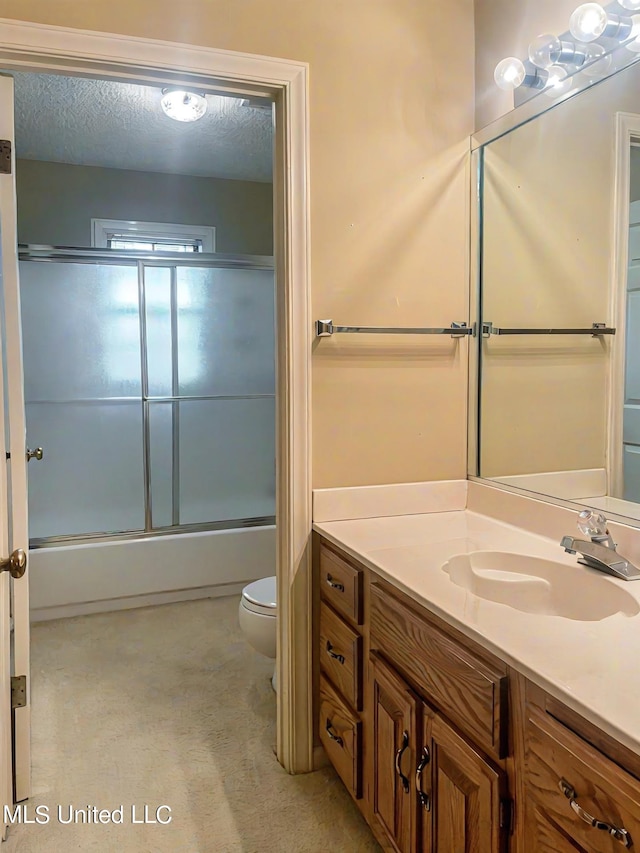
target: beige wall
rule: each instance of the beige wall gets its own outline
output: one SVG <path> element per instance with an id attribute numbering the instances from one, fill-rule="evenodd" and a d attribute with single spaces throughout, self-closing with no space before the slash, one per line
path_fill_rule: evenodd
<path id="1" fill-rule="evenodd" d="M 272 188 L 271 184 L 71 165 L 19 159 L 16 171 L 18 202 L 18 234 L 20 242 L 64 246 L 91 246 L 91 218 L 133 220 L 214 226 L 216 230 L 216 248 L 218 252 L 272 255 L 273 248 Z"/>
<path id="2" fill-rule="evenodd" d="M 640 113 L 640 68 L 634 65 L 490 144 L 486 149 L 484 274 L 483 281 L 485 316 L 499 326 L 584 327 L 608 319 L 611 282 L 613 191 L 615 164 L 615 112 Z M 482 476 L 497 476 L 561 470 L 604 467 L 606 446 L 606 396 L 611 338 L 493 338 L 483 343 Z"/>
<path id="3" fill-rule="evenodd" d="M 439 325 L 467 317 L 466 257 L 467 253 L 467 137 L 473 125 L 473 0 L 438 3 L 430 0 L 186 0 L 2 0 L 0 14 L 19 19 L 177 41 L 305 61 L 310 64 L 311 216 L 313 315 L 346 324 Z M 313 356 L 313 400 L 314 486 L 319 487 L 465 477 L 466 344 L 437 339 L 396 338 L 379 343 L 375 338 L 321 341 Z"/>
<path id="4" fill-rule="evenodd" d="M 508 56 L 526 59 L 529 42 L 538 35 L 549 32 L 558 35 L 568 30 L 570 15 L 579 4 L 578 0 L 492 0 L 475 0 L 475 81 L 476 109 L 475 128 L 480 129 L 513 108 L 513 93 L 504 92 L 496 86 L 493 77 L 495 67 L 500 60 Z"/>

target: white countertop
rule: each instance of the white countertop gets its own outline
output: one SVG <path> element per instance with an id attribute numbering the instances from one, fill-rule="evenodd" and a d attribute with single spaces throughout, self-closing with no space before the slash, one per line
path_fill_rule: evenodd
<path id="1" fill-rule="evenodd" d="M 566 554 L 557 542 L 474 512 L 466 510 L 412 515 L 314 523 L 314 529 L 461 632 L 491 652 L 640 755 L 640 613 L 631 617 L 620 612 L 598 621 L 582 621 L 556 616 L 526 613 L 509 606 L 482 599 L 453 583 L 441 567 L 453 555 L 480 550 L 499 550 L 549 559 L 574 567 L 577 557 Z M 624 582 L 595 571 L 602 582 L 620 585 L 640 603 L 640 582 Z"/>

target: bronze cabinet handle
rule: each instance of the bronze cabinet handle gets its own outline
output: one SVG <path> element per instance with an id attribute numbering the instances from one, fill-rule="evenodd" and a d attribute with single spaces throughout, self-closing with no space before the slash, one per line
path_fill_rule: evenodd
<path id="1" fill-rule="evenodd" d="M 325 729 L 330 739 L 334 741 L 342 748 L 344 744 L 343 738 L 337 735 L 332 732 L 333 725 L 331 720 L 327 717 Z"/>
<path id="2" fill-rule="evenodd" d="M 402 743 L 395 755 L 395 770 L 402 782 L 403 788 L 405 793 L 410 793 L 410 783 L 408 778 L 402 773 L 401 764 L 402 757 L 409 744 L 409 735 L 407 731 L 404 731 L 403 736 Z"/>
<path id="3" fill-rule="evenodd" d="M 335 582 L 330 574 L 326 574 L 326 582 L 331 588 L 340 592 L 344 592 L 345 588 L 343 584 L 338 582 Z"/>
<path id="4" fill-rule="evenodd" d="M 632 838 L 627 830 L 601 820 L 591 815 L 580 806 L 577 801 L 577 794 L 574 788 L 566 780 L 561 779 L 559 783 L 560 790 L 569 801 L 570 807 L 580 819 L 594 828 L 604 831 L 628 848 L 632 847 Z"/>
<path id="5" fill-rule="evenodd" d="M 330 657 L 336 660 L 343 665 L 345 664 L 345 657 L 341 654 L 334 652 L 332 643 L 328 639 L 326 645 L 326 650 Z"/>
<path id="6" fill-rule="evenodd" d="M 427 812 L 431 810 L 431 800 L 429 794 L 422 791 L 422 774 L 425 768 L 430 763 L 430 753 L 429 749 L 426 745 L 422 751 L 421 759 L 416 769 L 415 782 L 416 791 L 421 804 Z"/>

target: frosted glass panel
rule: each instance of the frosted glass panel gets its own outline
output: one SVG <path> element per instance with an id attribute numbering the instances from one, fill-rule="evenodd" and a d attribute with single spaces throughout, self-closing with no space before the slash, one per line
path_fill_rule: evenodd
<path id="1" fill-rule="evenodd" d="M 172 396 L 171 312 L 171 268 L 145 266 L 144 271 L 146 322 L 147 346 L 147 362 L 149 390 L 149 396 Z"/>
<path id="2" fill-rule="evenodd" d="M 136 267 L 74 263 L 47 263 L 21 260 L 20 269 L 26 402 L 41 400 L 76 400 L 89 397 L 139 396 L 141 392 L 140 377 L 140 346 L 137 273 Z"/>
<path id="3" fill-rule="evenodd" d="M 179 394 L 190 396 L 264 394 L 274 394 L 274 274 L 272 270 L 232 270 L 193 268 L 177 268 Z"/>
<path id="4" fill-rule="evenodd" d="M 172 456 L 173 452 L 172 437 L 172 403 L 149 403 L 150 431 L 151 481 L 152 525 L 155 528 L 168 526 L 172 525 L 172 485 L 173 475 Z"/>
<path id="5" fill-rule="evenodd" d="M 179 403 L 180 431 L 179 439 L 180 457 L 180 520 L 182 524 L 268 516 L 275 515 L 275 402 L 273 398 L 252 400 L 193 401 Z"/>
<path id="6" fill-rule="evenodd" d="M 29 465 L 29 493 L 30 537 L 37 538 L 52 536 L 140 529 L 144 528 L 144 502 L 142 456 L 142 407 L 140 402 L 93 404 L 27 404 L 27 445 L 45 447 L 44 460 Z"/>

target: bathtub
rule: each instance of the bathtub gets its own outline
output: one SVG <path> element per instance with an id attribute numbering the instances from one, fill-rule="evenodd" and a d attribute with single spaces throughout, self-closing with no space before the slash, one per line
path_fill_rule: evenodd
<path id="1" fill-rule="evenodd" d="M 43 548 L 29 551 L 31 618 L 36 621 L 192 599 L 237 594 L 249 581 L 275 574 L 276 526 L 263 526 L 132 539 L 95 542 Z"/>

